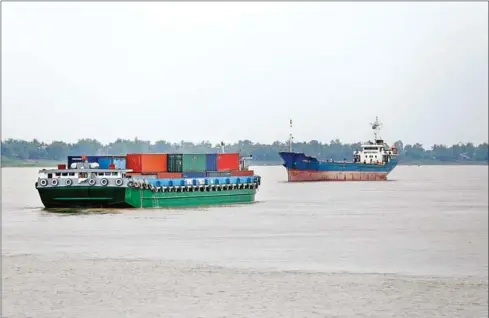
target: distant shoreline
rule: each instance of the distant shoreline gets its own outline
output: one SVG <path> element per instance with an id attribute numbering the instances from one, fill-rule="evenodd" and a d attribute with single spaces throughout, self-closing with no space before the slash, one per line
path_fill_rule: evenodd
<path id="1" fill-rule="evenodd" d="M 53 168 L 60 164 L 65 163 L 65 161 L 43 160 L 19 160 L 7 158 L 2 158 L 1 165 L 2 168 L 19 168 L 26 167 Z M 418 162 L 400 162 L 399 165 L 402 166 L 452 166 L 456 165 L 463 166 L 487 166 L 489 162 L 483 161 L 461 161 L 457 162 L 453 161 L 452 162 L 434 161 L 420 161 Z M 251 161 L 250 164 L 252 166 L 282 166 L 282 162 L 274 161 Z"/>

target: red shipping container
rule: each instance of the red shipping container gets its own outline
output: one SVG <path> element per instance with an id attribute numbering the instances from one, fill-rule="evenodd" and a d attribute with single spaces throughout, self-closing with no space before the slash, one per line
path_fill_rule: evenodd
<path id="1" fill-rule="evenodd" d="M 235 171 L 231 171 L 231 176 L 252 176 L 254 175 L 254 171 L 252 170 L 233 170 Z"/>
<path id="2" fill-rule="evenodd" d="M 165 179 L 178 178 L 182 178 L 182 173 L 176 172 L 158 172 L 157 174 L 157 178 L 160 179 Z"/>
<path id="3" fill-rule="evenodd" d="M 163 172 L 167 171 L 167 154 L 157 154 L 148 153 L 144 154 L 127 154 L 126 159 L 126 168 L 131 169 L 135 172 L 147 173 L 152 172 L 156 173 L 159 172 Z"/>
<path id="4" fill-rule="evenodd" d="M 66 169 L 66 164 L 58 164 L 57 166 L 58 170 L 62 170 Z"/>
<path id="5" fill-rule="evenodd" d="M 239 153 L 221 153 L 217 154 L 217 169 L 218 171 L 239 170 Z"/>

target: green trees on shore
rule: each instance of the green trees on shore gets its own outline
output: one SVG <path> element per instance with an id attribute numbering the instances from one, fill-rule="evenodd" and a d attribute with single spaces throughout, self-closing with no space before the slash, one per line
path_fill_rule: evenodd
<path id="1" fill-rule="evenodd" d="M 24 161 L 33 160 L 54 160 L 65 161 L 67 155 L 123 155 L 127 153 L 149 152 L 160 153 L 187 153 L 220 152 L 220 145 L 215 145 L 205 141 L 198 143 L 187 142 L 173 143 L 162 140 L 153 143 L 139 139 L 129 140 L 120 139 L 105 145 L 94 139 L 82 139 L 73 144 L 57 141 L 50 143 L 45 143 L 35 139 L 31 141 L 9 139 L 2 141 L 1 152 L 2 158 Z M 456 162 L 488 162 L 488 144 L 484 143 L 476 146 L 471 143 L 460 143 L 452 146 L 434 145 L 427 150 L 421 144 L 405 145 L 400 141 L 396 141 L 396 145 L 400 153 L 399 160 L 404 163 L 423 162 L 443 163 Z M 315 140 L 307 142 L 298 142 L 293 144 L 293 151 L 302 151 L 309 155 L 316 156 L 321 159 L 331 158 L 335 160 L 341 160 L 345 158 L 351 160 L 353 151 L 359 149 L 360 143 L 350 144 L 343 144 L 337 139 L 325 144 Z M 225 145 L 225 152 L 239 152 L 243 155 L 252 155 L 255 161 L 275 163 L 281 162 L 278 152 L 289 149 L 287 143 L 279 141 L 269 144 L 254 143 L 248 140 L 243 140 L 233 144 Z"/>

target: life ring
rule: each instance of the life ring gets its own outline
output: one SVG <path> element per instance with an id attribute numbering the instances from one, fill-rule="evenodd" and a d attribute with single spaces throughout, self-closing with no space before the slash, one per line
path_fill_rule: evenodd
<path id="1" fill-rule="evenodd" d="M 123 180 L 119 178 L 120 179 L 116 179 L 115 183 L 117 186 L 121 186 L 123 184 Z"/>
<path id="2" fill-rule="evenodd" d="M 103 178 L 100 183 L 102 184 L 100 185 L 107 186 L 109 182 L 106 178 Z"/>
<path id="3" fill-rule="evenodd" d="M 51 183 L 53 186 L 57 186 L 58 184 L 58 180 L 56 179 L 52 179 Z"/>
<path id="4" fill-rule="evenodd" d="M 47 186 L 48 185 L 48 181 L 45 179 L 41 179 L 40 181 L 40 185 L 43 186 Z"/>
<path id="5" fill-rule="evenodd" d="M 93 186 L 93 185 L 97 184 L 96 183 L 95 179 L 91 178 L 91 180 L 90 178 L 88 182 L 89 184 L 89 185 Z"/>
<path id="6" fill-rule="evenodd" d="M 71 179 L 66 179 L 65 183 L 67 186 L 71 186 L 73 182 Z"/>
<path id="7" fill-rule="evenodd" d="M 133 181 L 129 181 L 127 184 L 127 186 L 131 188 L 132 187 L 134 186 L 134 182 Z M 120 180 L 122 179 L 117 179 Z M 117 180 L 116 183 L 117 185 Z"/>

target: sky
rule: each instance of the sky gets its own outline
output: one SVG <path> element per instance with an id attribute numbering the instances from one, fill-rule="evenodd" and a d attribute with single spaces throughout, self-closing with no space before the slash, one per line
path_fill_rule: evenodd
<path id="1" fill-rule="evenodd" d="M 106 143 L 122 138 L 150 140 L 232 142 L 244 139 L 264 143 L 287 139 L 290 132 L 289 119 L 293 120 L 292 132 L 296 141 L 307 140 L 354 142 L 372 139 L 370 124 L 377 115 L 383 124 L 381 135 L 387 142 L 421 143 L 425 145 L 471 142 L 477 143 L 488 141 L 488 2 L 344 2 L 182 2 L 104 2 L 26 3 L 3 2 L 2 10 L 2 138 L 37 139 L 48 142 L 55 140 L 74 142 L 81 138 L 94 138 Z"/>

